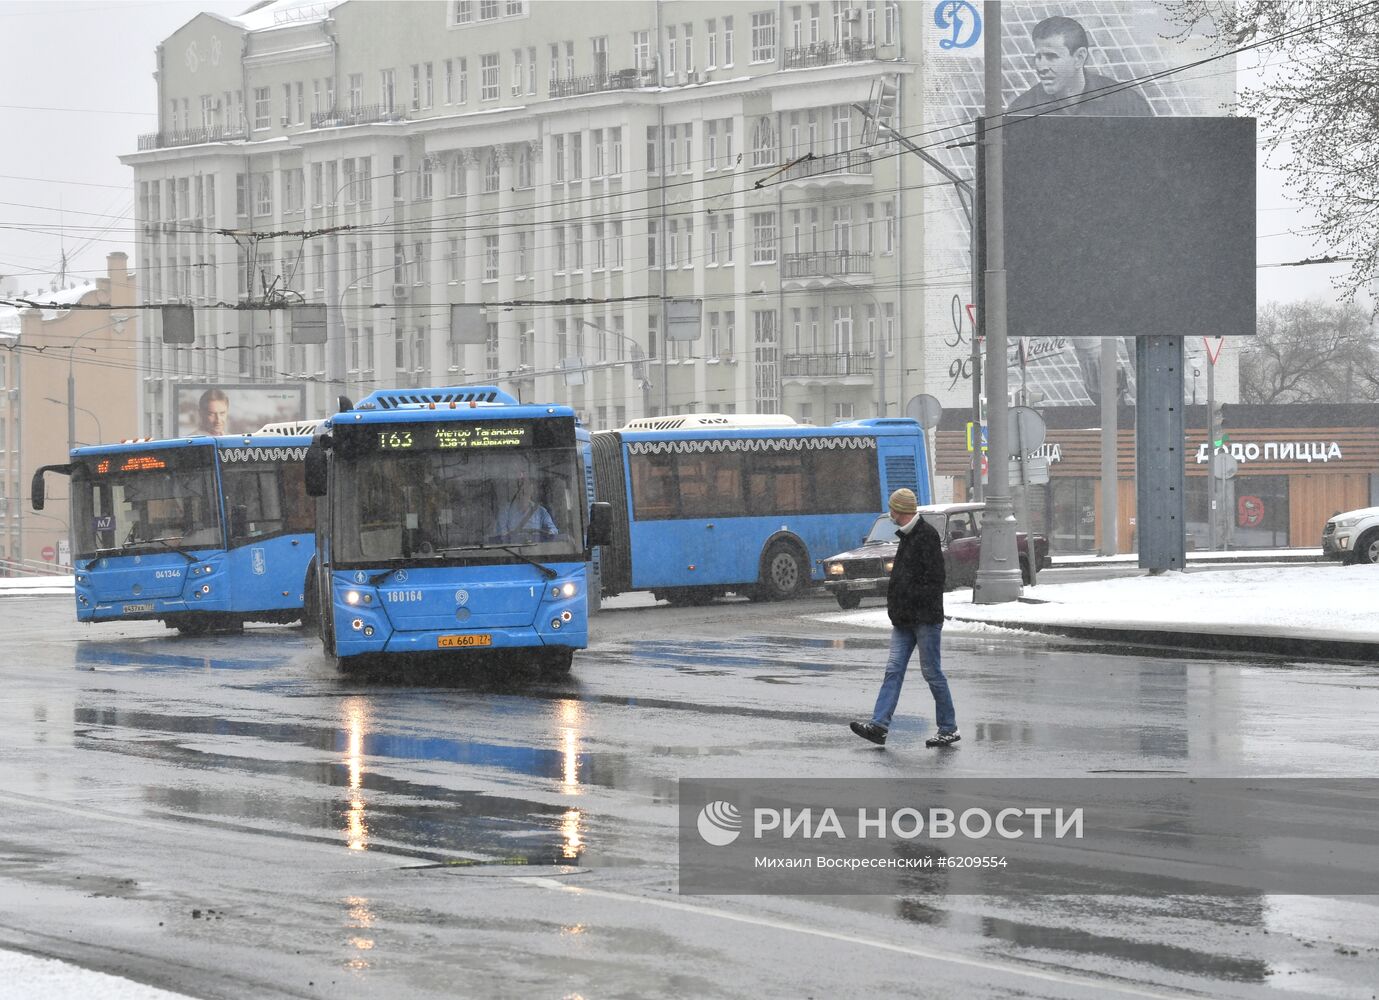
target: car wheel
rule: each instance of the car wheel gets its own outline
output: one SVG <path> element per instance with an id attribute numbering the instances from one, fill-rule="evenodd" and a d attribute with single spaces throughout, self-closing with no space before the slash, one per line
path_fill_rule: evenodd
<path id="1" fill-rule="evenodd" d="M 1360 537 L 1356 545 L 1355 554 L 1355 562 L 1364 563 L 1374 564 L 1379 563 L 1379 529 L 1372 529 Z"/>
<path id="2" fill-rule="evenodd" d="M 762 562 L 761 579 L 758 590 L 766 600 L 788 600 L 798 595 L 807 583 L 807 571 L 803 559 L 795 546 L 786 542 L 776 542 L 768 550 Z"/>
<path id="3" fill-rule="evenodd" d="M 850 592 L 842 592 L 835 595 L 838 605 L 844 610 L 852 610 L 858 608 L 861 602 L 861 594 Z"/>

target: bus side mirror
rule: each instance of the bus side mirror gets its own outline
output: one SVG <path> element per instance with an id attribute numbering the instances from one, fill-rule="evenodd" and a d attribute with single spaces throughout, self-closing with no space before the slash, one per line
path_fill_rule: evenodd
<path id="1" fill-rule="evenodd" d="M 613 513 L 612 506 L 609 502 L 593 502 L 590 507 L 589 513 L 588 542 L 589 547 L 612 544 Z"/>
<path id="2" fill-rule="evenodd" d="M 305 488 L 307 495 L 313 497 L 321 497 L 325 495 L 327 490 L 327 456 L 325 447 L 318 439 L 309 446 L 304 462 Z"/>
<path id="3" fill-rule="evenodd" d="M 59 474 L 70 475 L 72 468 L 70 464 L 42 466 L 35 470 L 31 483 L 31 504 L 34 511 L 42 511 L 45 507 L 45 490 L 44 477 L 45 473 L 51 471 Z"/>

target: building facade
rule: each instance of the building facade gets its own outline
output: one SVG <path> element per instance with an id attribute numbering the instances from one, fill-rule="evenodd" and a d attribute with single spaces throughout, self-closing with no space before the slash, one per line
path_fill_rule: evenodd
<path id="1" fill-rule="evenodd" d="M 113 253 L 107 256 L 107 277 L 68 288 L 17 289 L 7 297 L 40 304 L 40 308 L 0 306 L 0 572 L 19 575 L 71 565 L 67 480 L 57 476 L 48 483 L 52 493 L 44 512 L 34 512 L 29 504 L 30 482 L 36 467 L 64 462 L 70 445 L 95 444 L 137 436 L 139 424 L 139 318 L 135 275 L 128 270 L 126 253 Z"/>
<path id="2" fill-rule="evenodd" d="M 234 19 L 200 14 L 158 48 L 159 128 L 123 159 L 136 173 L 142 302 L 196 305 L 196 342 L 166 345 L 156 319 L 144 331 L 142 425 L 154 437 L 173 426 L 173 388 L 182 383 L 305 383 L 307 416 L 333 409 L 337 393 L 356 397 L 380 387 L 495 382 L 521 398 L 568 402 L 597 430 L 640 416 L 697 411 L 782 412 L 813 423 L 899 412 L 924 383 L 923 282 L 912 282 L 904 249 L 923 243 L 920 160 L 879 136 L 855 104 L 905 131 L 905 108 L 919 108 L 917 58 L 924 8 L 881 0 L 761 5 L 694 0 L 576 4 L 499 0 L 270 4 Z M 294 344 L 286 312 L 261 306 L 297 302 L 327 305 L 327 344 Z M 671 299 L 702 302 L 697 340 L 670 339 Z M 452 334 L 450 306 L 483 307 L 478 333 Z"/>

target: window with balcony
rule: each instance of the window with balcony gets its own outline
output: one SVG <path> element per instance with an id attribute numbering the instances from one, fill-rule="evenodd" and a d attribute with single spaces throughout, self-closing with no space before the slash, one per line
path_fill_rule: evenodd
<path id="1" fill-rule="evenodd" d="M 591 39 L 591 43 L 593 67 L 593 73 L 596 79 L 601 81 L 607 78 L 609 70 L 608 57 L 608 36 L 598 36 Z"/>
<path id="2" fill-rule="evenodd" d="M 357 113 L 363 108 L 362 87 L 362 73 L 352 73 L 349 77 L 349 88 L 348 92 L 349 108 L 350 113 Z"/>
<path id="3" fill-rule="evenodd" d="M 396 109 L 396 74 L 394 69 L 385 69 L 380 71 L 380 104 L 385 112 L 390 113 Z"/>

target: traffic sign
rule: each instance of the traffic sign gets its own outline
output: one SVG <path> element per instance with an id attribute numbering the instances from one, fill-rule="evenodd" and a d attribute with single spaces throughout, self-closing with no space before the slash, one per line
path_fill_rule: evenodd
<path id="1" fill-rule="evenodd" d="M 1008 430 L 1007 445 L 1010 458 L 1017 458 L 1023 453 L 1037 451 L 1044 443 L 1046 431 L 1045 423 L 1041 415 L 1029 406 L 1015 406 L 1008 409 Z"/>
<path id="2" fill-rule="evenodd" d="M 979 435 L 982 453 L 986 453 L 988 445 L 988 429 L 986 425 L 981 425 L 968 421 L 966 425 L 966 450 L 970 453 L 976 450 L 976 441 Z M 980 435 L 975 432 L 980 429 Z"/>
<path id="3" fill-rule="evenodd" d="M 1224 337 L 1202 337 L 1205 349 L 1211 364 L 1215 365 L 1218 359 L 1224 343 Z"/>
<path id="4" fill-rule="evenodd" d="M 55 562 L 57 553 L 55 548 L 52 546 L 44 546 L 41 550 L 41 557 L 43 561 L 51 563 Z"/>
<path id="5" fill-rule="evenodd" d="M 917 421 L 925 430 L 937 427 L 942 414 L 943 407 L 937 398 L 929 394 L 920 394 L 911 398 L 907 404 L 905 412 L 908 417 Z"/>
<path id="6" fill-rule="evenodd" d="M 1217 479 L 1228 480 L 1232 479 L 1236 476 L 1238 469 L 1238 460 L 1232 455 L 1224 450 L 1211 455 L 1211 472 Z"/>

